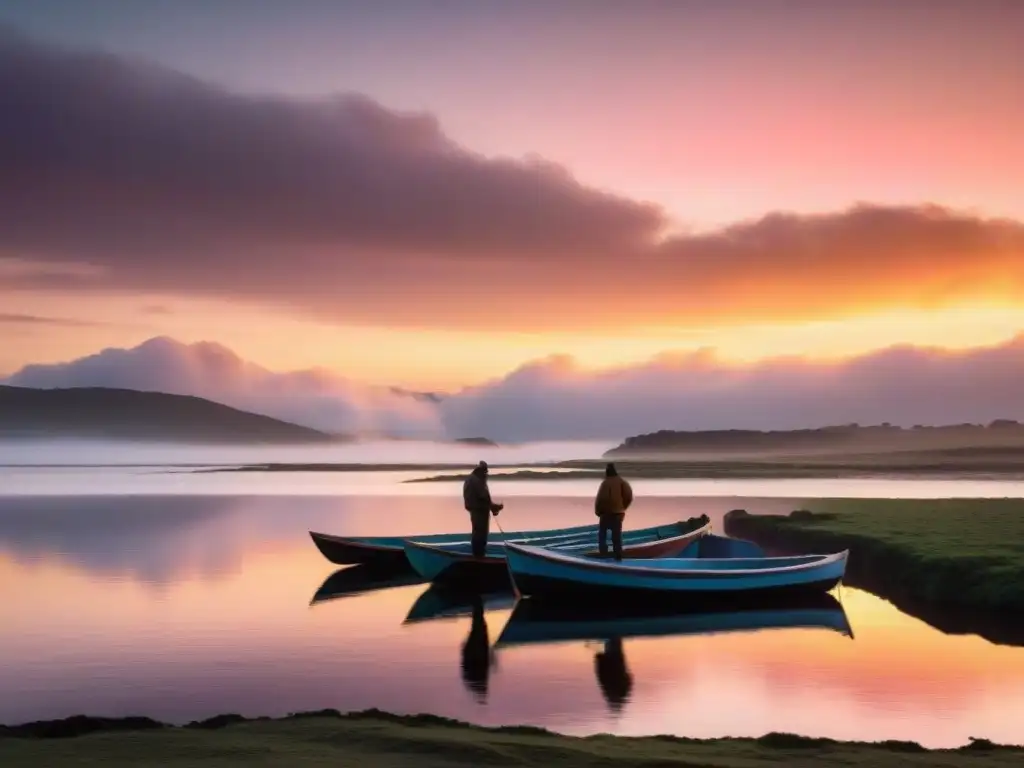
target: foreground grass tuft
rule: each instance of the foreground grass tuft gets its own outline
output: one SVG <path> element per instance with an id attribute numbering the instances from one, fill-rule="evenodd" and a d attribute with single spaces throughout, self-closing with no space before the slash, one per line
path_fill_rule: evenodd
<path id="1" fill-rule="evenodd" d="M 928 750 L 913 742 L 852 743 L 773 732 L 757 739 L 701 740 L 667 736 L 630 738 L 601 735 L 582 738 L 566 737 L 533 727 L 485 728 L 431 715 L 397 715 L 374 710 L 343 714 L 335 710 L 323 710 L 274 719 L 222 715 L 176 728 L 145 718 L 112 719 L 80 717 L 0 729 L 0 763 L 7 768 L 28 768 L 32 766 L 180 766 L 338 766 L 446 768 L 457 766 L 559 766 L 566 768 L 633 766 L 712 766 L 734 768 L 783 764 L 793 766 L 931 766 L 997 768 L 1022 765 L 1024 749 L 978 740 L 953 750 Z"/>

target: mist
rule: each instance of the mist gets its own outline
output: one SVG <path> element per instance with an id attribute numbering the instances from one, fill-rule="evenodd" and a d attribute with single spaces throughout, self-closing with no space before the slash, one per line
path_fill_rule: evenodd
<path id="1" fill-rule="evenodd" d="M 419 440 L 387 440 L 317 445 L 222 445 L 115 441 L 82 439 L 0 440 L 0 465 L 17 466 L 46 465 L 130 465 L 209 466 L 278 463 L 315 464 L 452 464 L 470 467 L 482 460 L 492 464 L 523 464 L 599 457 L 616 442 L 578 441 L 551 441 L 492 447 Z"/>
<path id="2" fill-rule="evenodd" d="M 508 448 L 512 462 L 566 457 L 559 447 L 584 442 L 616 444 L 629 436 L 663 430 L 763 429 L 790 430 L 854 423 L 865 425 L 889 423 L 901 426 L 987 423 L 999 419 L 1024 419 L 1024 334 L 999 344 L 962 350 L 900 346 L 844 360 L 827 362 L 790 358 L 770 359 L 742 366 L 718 359 L 712 351 L 660 356 L 644 363 L 597 371 L 583 368 L 570 357 L 556 356 L 528 363 L 500 378 L 442 396 L 361 385 L 325 372 L 274 373 L 241 359 L 230 350 L 212 343 L 185 344 L 159 337 L 131 349 L 110 349 L 65 363 L 27 366 L 7 380 L 9 384 L 36 388 L 117 387 L 199 396 L 237 408 L 331 432 L 345 432 L 370 439 L 382 434 L 412 439 L 413 443 L 365 442 L 349 447 L 273 449 L 269 460 L 265 449 L 232 449 L 226 461 L 475 462 L 481 448 L 443 445 L 429 441 L 479 436 L 499 442 L 547 448 Z M 158 448 L 131 448 L 132 462 Z M 228 455 L 219 449 L 203 449 L 215 457 Z"/>

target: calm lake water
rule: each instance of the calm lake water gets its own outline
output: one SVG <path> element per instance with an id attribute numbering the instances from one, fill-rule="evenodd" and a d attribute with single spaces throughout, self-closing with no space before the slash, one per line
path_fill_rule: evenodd
<path id="1" fill-rule="evenodd" d="M 1024 742 L 1024 648 L 1000 647 L 974 636 L 947 636 L 868 594 L 841 587 L 832 606 L 783 614 L 634 620 L 611 625 L 530 623 L 500 594 L 481 606 L 439 602 L 426 584 L 404 584 L 310 603 L 336 568 L 321 557 L 308 538 L 308 529 L 355 534 L 465 530 L 457 484 L 401 485 L 398 473 L 320 474 L 186 474 L 143 468 L 7 468 L 0 474 L 0 723 L 82 714 L 115 715 L 142 714 L 177 723 L 231 711 L 253 716 L 327 707 L 435 713 L 485 724 L 536 724 L 567 733 L 675 734 L 702 737 L 786 731 L 845 739 L 912 739 L 931 746 L 961 745 L 973 735 L 1011 744 Z M 708 512 L 714 522 L 737 505 L 754 512 L 790 511 L 806 496 L 1024 496 L 1019 482 L 801 481 L 637 481 L 638 500 L 627 524 L 639 526 Z M 507 503 L 500 519 L 507 529 L 591 523 L 592 481 L 550 483 L 494 482 L 494 493 Z"/>

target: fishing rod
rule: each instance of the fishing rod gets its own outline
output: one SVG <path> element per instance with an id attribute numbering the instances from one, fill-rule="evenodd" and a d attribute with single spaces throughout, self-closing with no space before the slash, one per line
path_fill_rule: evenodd
<path id="1" fill-rule="evenodd" d="M 514 596 L 517 602 L 522 598 L 522 594 L 518 588 L 511 568 L 509 562 L 507 555 L 505 556 L 506 566 L 511 583 Z M 495 523 L 505 540 L 507 540 L 507 535 L 503 529 L 498 519 L 498 515 L 491 513 Z"/>

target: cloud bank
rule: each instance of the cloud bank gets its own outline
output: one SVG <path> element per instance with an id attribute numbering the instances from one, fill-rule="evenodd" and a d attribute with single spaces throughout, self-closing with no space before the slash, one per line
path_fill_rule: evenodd
<path id="1" fill-rule="evenodd" d="M 917 424 L 986 423 L 998 418 L 1024 419 L 1024 339 L 1024 334 L 1004 344 L 965 351 L 896 347 L 835 364 L 782 358 L 742 367 L 723 364 L 710 352 L 658 357 L 643 365 L 594 372 L 582 369 L 569 357 L 554 357 L 530 363 L 497 380 L 437 399 L 358 385 L 322 372 L 273 373 L 244 361 L 220 345 L 205 342 L 188 346 L 160 337 L 131 350 L 109 350 L 65 364 L 29 366 L 13 376 L 8 383 L 35 387 L 112 386 L 192 394 L 317 428 L 341 431 L 374 430 L 415 437 L 484 436 L 507 442 L 551 440 L 612 440 L 662 429 L 791 429 L 849 423 L 913 425 Z"/>
<path id="2" fill-rule="evenodd" d="M 19 386 L 47 388 L 78 387 L 114 387 L 199 396 L 237 408 L 319 429 L 341 433 L 380 434 L 430 438 L 443 437 L 444 429 L 434 401 L 420 394 L 359 384 L 322 370 L 276 373 L 244 360 L 222 345 L 206 342 L 187 345 L 166 337 L 156 337 L 132 349 L 111 348 L 67 363 L 27 366 L 9 378 L 7 383 Z"/>
<path id="3" fill-rule="evenodd" d="M 972 300 L 1013 301 L 1024 291 L 1024 224 L 929 205 L 900 207 L 868 205 L 816 216 L 775 213 L 710 233 L 665 237 L 668 218 L 661 207 L 582 185 L 554 161 L 486 158 L 452 142 L 433 115 L 398 113 L 356 93 L 317 101 L 271 96 L 243 96 L 147 62 L 45 46 L 10 32 L 0 36 L 0 287 L 149 291 L 250 299 L 333 321 L 394 326 L 536 330 L 568 330 L 843 317 L 870 308 L 931 307 Z"/>

